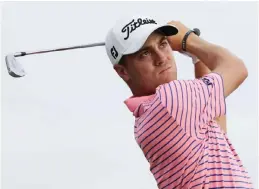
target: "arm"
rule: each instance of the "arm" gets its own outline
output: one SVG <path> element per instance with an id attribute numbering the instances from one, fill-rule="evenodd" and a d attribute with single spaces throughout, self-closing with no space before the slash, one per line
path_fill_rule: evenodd
<path id="1" fill-rule="evenodd" d="M 195 78 L 199 79 L 200 78 L 210 73 L 211 73 L 211 71 L 203 62 L 198 59 L 197 58 L 197 57 L 191 54 L 182 53 L 183 55 L 187 55 L 187 56 L 191 57 L 194 65 L 195 74 Z M 215 120 L 219 125 L 221 128 L 225 133 L 227 132 L 226 123 L 226 115 L 222 115 L 220 116 L 215 118 Z"/>
<path id="2" fill-rule="evenodd" d="M 186 51 L 196 56 L 213 72 L 220 74 L 223 80 L 224 92 L 224 96 L 226 97 L 239 87 L 246 78 L 248 74 L 247 70 L 242 60 L 228 51 L 228 50 L 218 45 L 213 44 L 204 40 L 193 33 L 191 33 L 187 39 Z M 169 42 L 172 49 L 178 51 L 182 51 L 182 42 L 185 34 L 190 30 L 181 23 L 176 21 L 172 21 L 168 23 L 175 26 L 178 28 L 178 34 L 168 37 Z"/>
<path id="3" fill-rule="evenodd" d="M 201 61 L 197 62 L 195 65 L 194 63 L 195 78 L 200 78 L 205 75 L 211 72 L 211 70 L 202 62 Z"/>
<path id="4" fill-rule="evenodd" d="M 220 74 L 223 79 L 224 91 L 224 96 L 226 97 L 238 88 L 246 78 L 248 74 L 247 70 L 242 60 L 232 54 L 226 49 L 217 45 L 212 44 L 200 38 L 192 33 L 187 40 L 187 51 L 195 55 L 213 72 Z"/>
<path id="5" fill-rule="evenodd" d="M 195 78 L 200 78 L 205 75 L 211 72 L 211 70 L 202 62 L 200 61 L 194 64 L 195 75 Z M 227 132 L 226 123 L 226 116 L 224 115 L 221 116 L 216 118 L 215 119 L 220 126 L 223 131 L 226 132 Z"/>

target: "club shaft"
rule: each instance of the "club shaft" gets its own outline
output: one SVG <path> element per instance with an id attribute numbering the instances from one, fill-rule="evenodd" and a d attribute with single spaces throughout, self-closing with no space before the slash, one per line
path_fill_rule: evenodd
<path id="1" fill-rule="evenodd" d="M 84 45 L 74 46 L 62 48 L 55 49 L 43 50 L 31 52 L 19 52 L 14 54 L 15 57 L 18 57 L 27 55 L 40 54 L 52 52 L 61 51 L 76 49 L 82 48 L 86 48 L 98 46 L 103 46 L 106 44 L 103 42 L 99 42 L 101 43 L 95 43 Z"/>

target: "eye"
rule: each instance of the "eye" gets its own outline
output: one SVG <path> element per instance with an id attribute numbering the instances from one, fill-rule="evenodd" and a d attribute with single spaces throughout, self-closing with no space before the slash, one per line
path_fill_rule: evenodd
<path id="1" fill-rule="evenodd" d="M 159 45 L 163 48 L 166 47 L 168 43 L 167 42 L 165 39 L 164 41 L 161 41 L 163 42 Z"/>
<path id="2" fill-rule="evenodd" d="M 149 55 L 151 53 L 148 51 L 143 51 L 140 55 L 141 57 L 145 57 Z"/>

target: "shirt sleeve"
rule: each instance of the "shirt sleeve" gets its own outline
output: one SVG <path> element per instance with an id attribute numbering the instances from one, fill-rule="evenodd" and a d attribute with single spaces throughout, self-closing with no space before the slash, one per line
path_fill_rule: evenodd
<path id="1" fill-rule="evenodd" d="M 159 86 L 157 90 L 158 95 L 162 104 L 167 110 L 170 115 L 174 118 L 183 129 L 193 135 L 194 129 L 195 127 L 196 136 L 199 129 L 200 132 L 203 126 L 207 123 L 222 115 L 226 115 L 226 107 L 224 94 L 223 79 L 219 74 L 215 73 L 210 73 L 199 79 L 191 80 L 175 80 L 165 84 Z"/>

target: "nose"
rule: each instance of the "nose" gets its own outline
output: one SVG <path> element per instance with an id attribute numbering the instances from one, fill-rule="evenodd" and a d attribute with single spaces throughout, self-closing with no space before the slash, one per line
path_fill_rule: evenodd
<path id="1" fill-rule="evenodd" d="M 154 60 L 155 66 L 159 66 L 164 64 L 165 63 L 167 58 L 166 57 L 165 53 L 162 52 L 164 51 L 158 50 L 155 52 L 155 62 Z"/>

